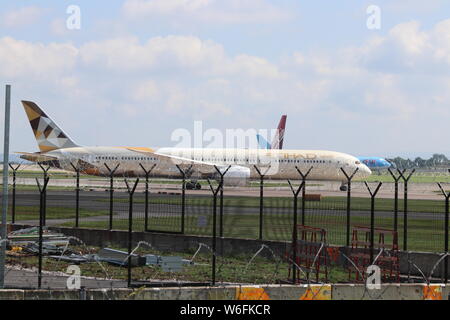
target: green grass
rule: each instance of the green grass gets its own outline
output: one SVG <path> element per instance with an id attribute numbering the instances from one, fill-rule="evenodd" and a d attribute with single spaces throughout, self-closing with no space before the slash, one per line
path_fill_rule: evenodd
<path id="1" fill-rule="evenodd" d="M 36 185 L 16 185 L 16 191 L 34 191 L 38 192 L 39 190 L 38 186 Z M 76 187 L 71 187 L 53 186 L 47 186 L 47 190 L 50 191 L 63 191 L 61 190 L 68 191 L 76 189 L 74 188 Z M 11 187 L 10 185 L 9 190 L 12 191 L 12 186 Z M 44 180 L 40 180 L 40 183 L 44 182 L 42 181 Z M 0 186 L 1 188 L 1 183 Z"/>
<path id="2" fill-rule="evenodd" d="M 19 170 L 16 175 L 18 181 L 20 181 L 20 179 L 26 179 L 43 178 L 43 171 Z M 76 175 L 75 173 L 59 172 L 51 171 L 47 174 L 49 175 L 51 179 L 74 179 L 75 181 Z M 93 176 L 84 175 L 80 175 L 80 179 L 91 179 L 92 177 Z M 8 172 L 9 176 L 12 177 L 13 173 L 11 169 Z M 0 170 L 0 174 L 2 174 L 3 170 Z"/>
<path id="3" fill-rule="evenodd" d="M 412 175 L 408 183 L 438 183 L 436 182 L 450 183 L 450 174 L 444 173 L 433 175 L 418 173 Z M 355 179 L 355 181 L 379 182 L 387 183 L 395 181 L 390 174 L 383 174 L 379 175 L 377 174 L 373 174 L 365 179 Z M 412 171 L 408 170 L 405 175 L 408 175 Z M 399 182 L 404 182 L 401 178 Z M 397 177 L 398 173 L 394 172 Z"/>
<path id="4" fill-rule="evenodd" d="M 444 201 L 438 200 L 428 200 L 410 199 L 408 202 L 408 212 L 443 212 L 444 208 Z M 320 202 L 307 202 L 307 208 L 321 208 L 334 210 L 338 209 L 345 210 L 347 203 L 347 197 L 323 197 Z M 260 202 L 259 197 L 250 197 L 226 196 L 224 199 L 224 206 L 250 208 L 259 208 Z M 264 197 L 264 208 L 292 208 L 293 199 L 288 197 Z M 152 195 L 149 198 L 149 203 L 154 204 L 160 204 L 181 205 L 181 196 L 166 196 L 164 197 Z M 363 198 L 353 197 L 351 200 L 351 210 L 365 211 L 369 211 L 371 207 L 371 198 Z M 211 197 L 192 197 L 186 196 L 186 204 L 203 207 L 213 206 L 213 201 Z M 394 211 L 394 199 L 378 198 L 375 203 L 376 211 Z M 134 203 L 145 203 L 145 199 L 140 195 L 135 197 Z M 128 199 L 120 198 L 115 198 L 114 202 L 119 204 L 122 203 L 128 203 Z M 399 198 L 398 205 L 398 210 L 403 211 L 403 200 Z M 95 201 L 107 203 L 109 198 L 95 199 Z M 301 198 L 299 198 L 299 207 L 301 207 Z"/>
<path id="5" fill-rule="evenodd" d="M 441 220 L 433 220 L 434 214 L 430 214 L 430 218 L 423 218 L 409 217 L 408 222 L 408 249 L 417 251 L 440 252 L 444 251 L 444 238 L 443 215 L 440 216 Z M 306 225 L 325 229 L 327 233 L 327 242 L 335 245 L 346 245 L 346 225 L 345 212 L 335 215 L 325 215 L 318 212 L 313 214 L 306 215 L 305 221 Z M 227 214 L 224 218 L 224 228 L 223 233 L 224 237 L 254 239 L 259 239 L 259 215 L 243 215 L 237 214 L 233 215 Z M 291 213 L 284 213 L 280 214 L 265 214 L 263 222 L 263 238 L 267 240 L 290 241 L 292 236 L 292 224 L 293 218 Z M 193 216 L 187 215 L 185 222 L 185 233 L 194 235 L 212 236 L 212 215 L 206 215 L 206 225 L 199 226 L 199 216 Z M 177 232 L 181 231 L 181 217 L 151 217 L 148 222 L 150 230 Z M 376 228 L 393 229 L 394 222 L 393 217 L 376 217 L 375 224 Z M 361 226 L 370 227 L 370 218 L 368 213 L 366 216 L 351 216 L 351 226 Z M 81 221 L 80 226 L 84 228 L 104 229 L 108 227 L 108 221 L 90 222 Z M 128 230 L 128 219 L 114 219 L 113 228 L 119 230 Z M 399 231 L 399 237 L 398 242 L 401 249 L 403 241 L 403 220 L 400 214 L 398 221 Z M 144 231 L 144 220 L 133 220 L 133 231 Z M 66 223 L 62 226 L 73 226 L 73 223 Z M 216 232 L 219 236 L 219 226 Z M 301 216 L 299 210 L 299 222 Z"/>
<path id="6" fill-rule="evenodd" d="M 49 206 L 46 210 L 46 219 L 68 219 L 75 218 L 75 209 L 66 207 L 57 207 Z M 39 220 L 39 207 L 20 206 L 16 206 L 16 221 L 25 220 Z M 79 213 L 81 218 L 92 217 L 97 216 L 108 215 L 108 210 L 101 210 L 93 211 L 80 208 Z M 8 216 L 8 221 L 11 221 L 11 213 Z"/>

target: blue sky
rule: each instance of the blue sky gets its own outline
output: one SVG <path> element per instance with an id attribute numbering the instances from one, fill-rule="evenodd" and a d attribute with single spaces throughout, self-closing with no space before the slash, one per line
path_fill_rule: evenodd
<path id="1" fill-rule="evenodd" d="M 248 0 L 161 0 L 49 1 L 2 1 L 0 9 L 0 60 L 5 65 L 0 70 L 0 83 L 13 85 L 12 151 L 36 151 L 37 147 L 20 103 L 21 98 L 36 101 L 73 138 L 81 145 L 172 146 L 171 135 L 178 128 L 193 129 L 195 120 L 203 120 L 203 128 L 232 129 L 273 129 L 282 113 L 288 113 L 285 147 L 295 149 L 326 149 L 371 156 L 426 156 L 434 152 L 449 154 L 447 144 L 440 141 L 446 136 L 450 109 L 450 2 L 441 0 L 340 1 Z M 68 30 L 66 25 L 68 5 L 78 5 L 81 11 L 81 30 Z M 365 24 L 369 16 L 366 11 L 371 4 L 381 9 L 381 30 L 369 30 Z"/>

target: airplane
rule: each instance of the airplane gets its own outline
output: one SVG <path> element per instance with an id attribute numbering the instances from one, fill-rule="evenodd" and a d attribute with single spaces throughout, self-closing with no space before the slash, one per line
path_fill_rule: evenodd
<path id="1" fill-rule="evenodd" d="M 389 168 L 394 166 L 388 161 L 384 158 L 380 157 L 357 157 L 359 160 L 372 170 L 388 169 Z M 273 141 L 272 144 L 271 144 L 259 134 L 257 134 L 257 139 L 259 148 L 262 149 L 276 149 L 274 143 L 277 141 L 282 146 L 282 145 L 283 141 L 278 141 L 278 135 L 275 136 Z M 284 134 L 283 137 L 284 139 Z"/>
<path id="2" fill-rule="evenodd" d="M 263 149 L 283 149 L 285 130 L 286 125 L 287 115 L 282 115 L 282 116 L 278 125 L 276 133 L 274 138 L 272 144 L 269 144 L 261 135 L 257 134 L 257 140 L 260 148 Z"/>
<path id="3" fill-rule="evenodd" d="M 277 149 L 283 149 L 284 136 L 286 125 L 286 121 L 287 115 L 283 115 L 278 126 L 277 133 L 274 138 L 271 145 L 266 139 L 264 139 L 261 135 L 257 134 L 257 140 L 259 148 L 268 150 Z M 365 164 L 369 169 L 374 170 L 378 170 L 385 169 L 389 168 L 393 166 L 390 162 L 383 158 L 379 157 L 357 157 L 359 161 Z M 341 191 L 345 191 L 348 189 L 343 183 L 340 188 Z"/>
<path id="4" fill-rule="evenodd" d="M 387 169 L 394 166 L 391 163 L 384 158 L 380 157 L 358 157 L 358 159 L 372 170 L 381 169 Z"/>
<path id="5" fill-rule="evenodd" d="M 238 186 L 247 184 L 249 180 L 259 178 L 255 165 L 271 179 L 278 180 L 301 178 L 296 168 L 305 172 L 314 167 L 307 179 L 312 180 L 345 181 L 341 168 L 351 172 L 358 168 L 357 178 L 364 178 L 370 175 L 371 171 L 368 167 L 353 156 L 339 152 L 319 150 L 294 150 L 228 149 L 121 147 L 83 147 L 73 141 L 36 103 L 29 101 L 21 101 L 28 118 L 40 151 L 35 153 L 19 152 L 22 159 L 38 163 L 43 163 L 69 171 L 76 172 L 75 168 L 84 174 L 98 176 L 135 177 L 142 177 L 146 175 L 143 169 L 148 170 L 154 166 L 153 175 L 158 177 L 177 178 L 183 177 L 182 170 L 189 179 L 219 179 L 221 174 L 225 174 L 223 181 L 224 185 Z M 195 180 L 191 180 L 191 188 L 200 189 L 200 184 Z"/>

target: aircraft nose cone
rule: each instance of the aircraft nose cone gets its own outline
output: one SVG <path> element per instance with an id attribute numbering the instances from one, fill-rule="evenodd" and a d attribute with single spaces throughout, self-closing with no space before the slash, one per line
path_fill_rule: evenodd
<path id="1" fill-rule="evenodd" d="M 365 165 L 363 165 L 363 172 L 365 176 L 369 176 L 373 173 L 372 172 L 369 167 L 368 167 Z"/>

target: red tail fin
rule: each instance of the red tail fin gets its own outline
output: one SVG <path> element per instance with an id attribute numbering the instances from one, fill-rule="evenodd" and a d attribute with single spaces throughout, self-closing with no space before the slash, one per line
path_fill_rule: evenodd
<path id="1" fill-rule="evenodd" d="M 272 143 L 272 149 L 283 149 L 284 136 L 285 132 L 286 125 L 287 115 L 283 115 L 280 120 L 277 130 L 277 132 Z"/>

